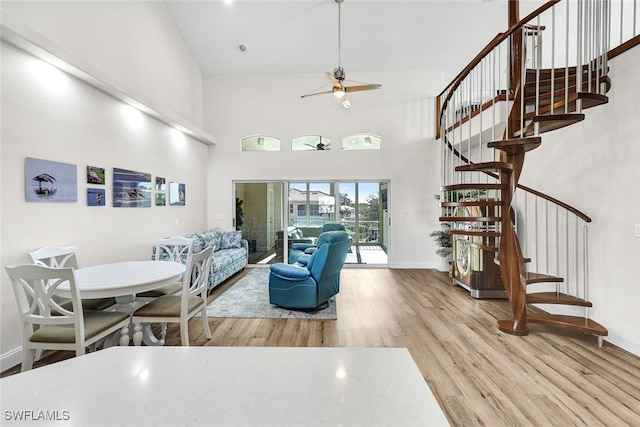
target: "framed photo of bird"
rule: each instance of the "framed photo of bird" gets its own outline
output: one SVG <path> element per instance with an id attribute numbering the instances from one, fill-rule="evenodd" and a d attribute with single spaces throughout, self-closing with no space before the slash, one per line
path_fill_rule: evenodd
<path id="1" fill-rule="evenodd" d="M 77 165 L 27 157 L 25 164 L 25 180 L 26 198 L 27 202 L 77 202 Z"/>
<path id="2" fill-rule="evenodd" d="M 93 166 L 87 166 L 87 184 L 105 185 L 105 169 Z"/>
<path id="3" fill-rule="evenodd" d="M 106 206 L 105 199 L 106 199 L 105 194 L 105 189 L 99 188 L 87 188 L 87 206 Z"/>
<path id="4" fill-rule="evenodd" d="M 118 168 L 113 168 L 113 207 L 151 207 L 151 193 L 152 187 L 151 174 Z"/>

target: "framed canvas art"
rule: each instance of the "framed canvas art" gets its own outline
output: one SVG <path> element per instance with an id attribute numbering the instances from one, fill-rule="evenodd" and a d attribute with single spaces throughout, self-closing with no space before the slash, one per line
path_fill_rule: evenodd
<path id="1" fill-rule="evenodd" d="M 166 191 L 166 179 L 162 177 L 156 177 L 155 182 L 155 189 L 158 191 Z"/>
<path id="2" fill-rule="evenodd" d="M 87 188 L 87 206 L 105 206 L 106 202 L 105 191 L 104 189 L 94 188 Z"/>
<path id="3" fill-rule="evenodd" d="M 155 197 L 156 205 L 157 206 L 165 206 L 166 204 L 166 194 L 164 193 L 156 193 Z"/>
<path id="4" fill-rule="evenodd" d="M 182 183 L 170 182 L 169 189 L 169 204 L 172 206 L 186 206 L 186 184 Z"/>
<path id="5" fill-rule="evenodd" d="M 90 184 L 105 185 L 105 170 L 106 169 L 92 166 L 87 166 L 87 183 Z"/>
<path id="6" fill-rule="evenodd" d="M 140 172 L 117 168 L 113 168 L 113 207 L 151 207 L 151 191 L 152 187 L 151 174 Z"/>
<path id="7" fill-rule="evenodd" d="M 26 198 L 27 202 L 77 202 L 77 165 L 27 157 L 25 165 L 25 178 Z"/>

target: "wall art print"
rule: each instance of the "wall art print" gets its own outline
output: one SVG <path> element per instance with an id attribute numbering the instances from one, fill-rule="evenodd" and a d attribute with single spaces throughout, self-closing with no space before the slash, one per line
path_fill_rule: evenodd
<path id="1" fill-rule="evenodd" d="M 151 207 L 151 191 L 152 187 L 151 174 L 140 172 L 117 168 L 113 168 L 113 207 Z"/>
<path id="2" fill-rule="evenodd" d="M 87 183 L 90 184 L 105 185 L 105 169 L 93 166 L 87 166 Z"/>
<path id="3" fill-rule="evenodd" d="M 25 164 L 25 178 L 26 198 L 27 202 L 77 202 L 77 165 L 27 157 Z"/>
<path id="4" fill-rule="evenodd" d="M 96 188 L 87 188 L 87 206 L 105 206 L 106 202 L 105 191 L 104 189 Z"/>
<path id="5" fill-rule="evenodd" d="M 166 206 L 166 194 L 164 193 L 156 193 L 155 196 L 155 201 L 156 206 Z"/>
<path id="6" fill-rule="evenodd" d="M 155 189 L 158 191 L 166 191 L 166 179 L 162 177 L 156 177 L 155 182 Z"/>
<path id="7" fill-rule="evenodd" d="M 186 184 L 182 183 L 170 182 L 169 189 L 169 204 L 172 206 L 186 206 Z"/>

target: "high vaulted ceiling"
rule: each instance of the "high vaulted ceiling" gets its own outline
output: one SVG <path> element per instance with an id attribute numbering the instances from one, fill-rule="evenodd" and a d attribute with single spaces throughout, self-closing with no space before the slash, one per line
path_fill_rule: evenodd
<path id="1" fill-rule="evenodd" d="M 507 0 L 344 0 L 341 6 L 341 49 L 338 55 L 338 5 L 335 0 L 230 0 L 208 0 L 204 1 L 182 0 L 166 0 L 168 7 L 201 69 L 203 74 L 254 73 L 321 73 L 333 70 L 340 63 L 346 71 L 369 72 L 383 72 L 427 70 L 444 71 L 446 75 L 454 76 L 498 33 L 507 28 Z"/>

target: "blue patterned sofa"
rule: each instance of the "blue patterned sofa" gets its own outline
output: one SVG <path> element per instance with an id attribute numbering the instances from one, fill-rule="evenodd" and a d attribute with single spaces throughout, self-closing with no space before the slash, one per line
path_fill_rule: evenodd
<path id="1" fill-rule="evenodd" d="M 212 289 L 236 273 L 245 268 L 248 263 L 248 241 L 242 238 L 241 231 L 223 231 L 216 228 L 199 233 L 190 234 L 183 237 L 193 239 L 193 253 L 197 253 L 210 246 L 214 246 L 213 258 L 209 277 L 208 290 Z"/>
<path id="2" fill-rule="evenodd" d="M 242 239 L 242 231 L 223 231 L 217 228 L 202 232 L 185 236 L 193 239 L 193 252 L 196 253 L 210 246 L 214 247 L 213 259 L 209 279 L 208 289 L 210 290 L 247 266 L 249 250 L 247 240 Z"/>

